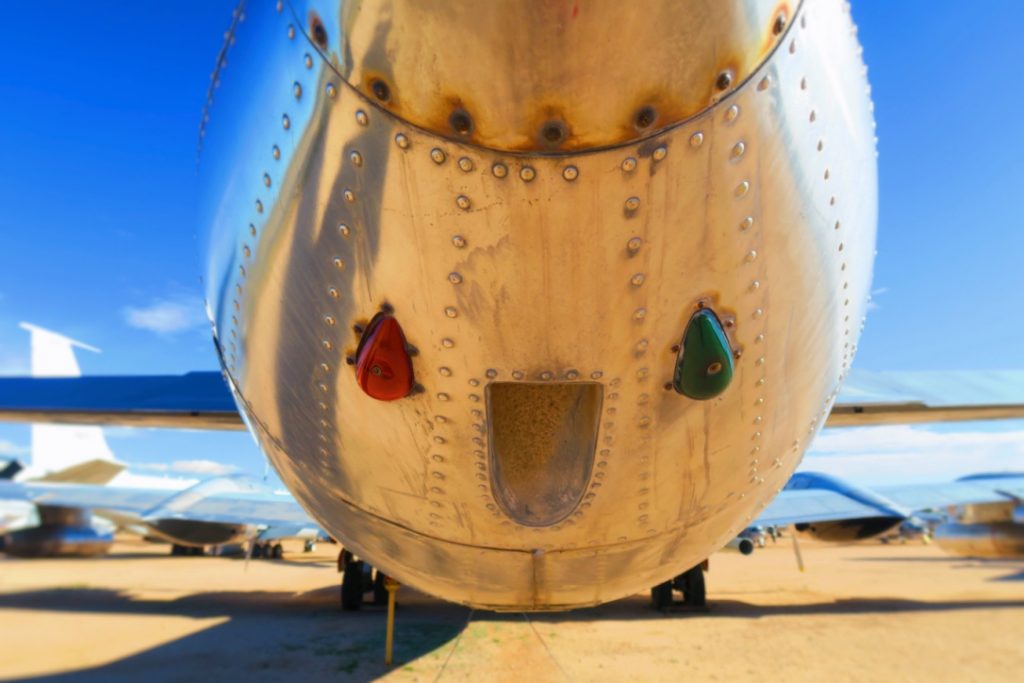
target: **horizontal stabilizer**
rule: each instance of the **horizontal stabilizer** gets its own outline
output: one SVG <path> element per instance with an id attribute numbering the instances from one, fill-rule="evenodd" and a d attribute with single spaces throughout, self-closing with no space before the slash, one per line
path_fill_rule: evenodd
<path id="1" fill-rule="evenodd" d="M 93 459 L 70 466 L 47 474 L 32 480 L 40 482 L 63 483 L 96 484 L 105 484 L 109 482 L 125 469 L 125 465 L 106 459 Z"/>

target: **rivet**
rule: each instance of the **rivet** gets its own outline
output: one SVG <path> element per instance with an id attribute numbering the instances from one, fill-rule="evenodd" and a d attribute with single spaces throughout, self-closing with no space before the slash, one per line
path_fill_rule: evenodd
<path id="1" fill-rule="evenodd" d="M 263 205 L 261 200 L 256 200 L 255 204 L 255 208 L 258 214 L 259 213 L 263 213 Z"/>
<path id="2" fill-rule="evenodd" d="M 579 376 L 579 372 L 575 370 L 568 370 L 565 374 L 565 378 L 569 380 L 576 380 Z"/>
<path id="3" fill-rule="evenodd" d="M 638 209 L 640 205 L 640 199 L 634 196 L 628 198 L 625 202 L 624 206 L 627 211 L 634 211 Z"/>
<path id="4" fill-rule="evenodd" d="M 631 277 L 630 281 L 633 286 L 638 287 L 644 283 L 645 279 L 645 275 L 642 273 L 636 273 Z"/>
<path id="5" fill-rule="evenodd" d="M 289 39 L 294 39 L 296 34 L 295 28 L 293 24 L 289 24 L 287 28 L 287 35 Z"/>
<path id="6" fill-rule="evenodd" d="M 604 374 L 600 371 L 593 371 L 590 376 L 592 380 L 593 379 L 596 380 L 600 379 L 603 375 Z"/>
<path id="7" fill-rule="evenodd" d="M 817 144 L 817 149 L 820 153 L 823 149 L 823 141 L 821 140 L 819 140 Z"/>
<path id="8" fill-rule="evenodd" d="M 279 160 L 281 155 L 280 149 L 277 145 L 273 145 L 272 148 L 272 155 L 275 160 Z"/>
<path id="9" fill-rule="evenodd" d="M 807 84 L 806 77 L 802 78 L 801 77 L 800 87 L 803 91 L 807 89 Z"/>
<path id="10" fill-rule="evenodd" d="M 764 341 L 765 337 L 765 336 L 762 332 L 755 337 L 755 341 L 756 343 L 760 343 Z"/>
<path id="11" fill-rule="evenodd" d="M 349 226 L 346 224 L 343 223 L 339 224 L 337 229 L 340 235 L 344 237 L 349 237 L 351 232 Z"/>
<path id="12" fill-rule="evenodd" d="M 532 167 L 528 166 L 524 166 L 520 171 L 519 175 L 522 180 L 526 182 L 532 181 L 536 176 L 536 172 Z"/>
<path id="13" fill-rule="evenodd" d="M 729 88 L 732 83 L 733 77 L 731 70 L 725 70 L 720 73 L 716 79 L 716 87 L 720 90 L 725 90 Z"/>
<path id="14" fill-rule="evenodd" d="M 328 388 L 327 384 L 323 383 L 319 383 L 318 386 L 321 392 L 325 393 L 327 392 L 329 388 Z"/>
<path id="15" fill-rule="evenodd" d="M 690 146 L 695 148 L 701 146 L 703 142 L 704 136 L 702 132 L 697 132 L 692 134 L 689 140 Z"/>
<path id="16" fill-rule="evenodd" d="M 452 242 L 455 247 L 460 249 L 465 247 L 467 243 L 465 239 L 461 235 L 456 235 L 452 237 Z"/>
<path id="17" fill-rule="evenodd" d="M 842 243 L 841 242 L 838 246 L 838 251 L 842 252 L 844 248 L 844 244 Z"/>
<path id="18" fill-rule="evenodd" d="M 439 371 L 439 374 L 445 377 L 449 377 L 453 374 L 452 373 L 451 369 L 447 367 L 440 367 L 438 371 Z"/>
<path id="19" fill-rule="evenodd" d="M 446 155 L 444 151 L 436 147 L 431 150 L 430 154 L 431 158 L 436 164 L 440 164 L 444 163 L 446 159 Z"/>
<path id="20" fill-rule="evenodd" d="M 325 86 L 325 91 L 328 96 L 332 99 L 336 98 L 337 90 L 336 86 L 332 83 L 327 83 Z"/>
<path id="21" fill-rule="evenodd" d="M 814 122 L 816 121 L 816 114 L 815 110 L 811 110 L 809 114 L 809 121 L 813 123 Z"/>
<path id="22" fill-rule="evenodd" d="M 459 195 L 456 199 L 456 203 L 459 208 L 463 210 L 468 210 L 471 206 L 470 200 L 467 196 L 463 195 Z"/>
<path id="23" fill-rule="evenodd" d="M 731 151 L 731 159 L 738 159 L 742 157 L 745 152 L 745 143 L 741 141 L 736 143 L 733 147 Z"/>
<path id="24" fill-rule="evenodd" d="M 282 125 L 285 130 L 291 129 L 290 128 L 290 120 L 289 115 L 286 114 L 282 115 Z"/>
<path id="25" fill-rule="evenodd" d="M 444 309 L 444 311 L 447 317 L 451 318 L 455 318 L 458 316 L 458 312 L 456 308 L 449 306 Z"/>
<path id="26" fill-rule="evenodd" d="M 324 372 L 330 372 L 331 368 L 329 364 L 322 362 L 319 365 L 320 369 Z"/>
<path id="27" fill-rule="evenodd" d="M 835 230 L 839 230 L 841 226 L 840 220 L 839 222 L 838 219 L 835 223 L 834 228 Z"/>
<path id="28" fill-rule="evenodd" d="M 337 256 L 332 259 L 332 262 L 336 269 L 343 270 L 345 265 L 343 259 Z"/>
<path id="29" fill-rule="evenodd" d="M 789 53 L 791 54 L 795 54 L 796 49 L 795 40 L 791 42 L 789 46 Z"/>
<path id="30" fill-rule="evenodd" d="M 311 69 L 313 66 L 313 60 L 310 54 L 306 53 L 304 56 L 304 64 L 307 69 Z"/>
<path id="31" fill-rule="evenodd" d="M 448 401 L 450 400 L 450 396 L 446 393 L 441 392 L 436 395 L 437 399 L 441 401 Z"/>
<path id="32" fill-rule="evenodd" d="M 340 293 L 338 289 L 332 286 L 333 287 L 328 287 L 327 291 L 330 297 L 336 299 L 340 298 Z"/>
<path id="33" fill-rule="evenodd" d="M 628 157 L 622 161 L 621 165 L 621 169 L 625 172 L 631 172 L 636 168 L 637 164 L 637 160 L 633 157 Z"/>
<path id="34" fill-rule="evenodd" d="M 760 286 L 760 282 L 757 280 L 753 280 L 750 286 L 751 290 L 757 290 Z"/>
<path id="35" fill-rule="evenodd" d="M 485 372 L 485 376 L 490 379 L 495 379 L 498 375 L 498 374 L 497 370 L 493 369 L 487 369 Z"/>
<path id="36" fill-rule="evenodd" d="M 824 180 L 826 180 L 826 181 L 830 178 L 830 174 L 829 169 L 825 169 L 823 176 Z"/>
<path id="37" fill-rule="evenodd" d="M 396 134 L 394 139 L 397 146 L 402 149 L 408 149 L 410 144 L 407 136 L 401 133 Z"/>
<path id="38" fill-rule="evenodd" d="M 361 154 L 357 151 L 353 151 L 350 155 L 350 159 L 353 165 L 357 167 L 361 167 L 363 163 L 363 158 Z"/>
<path id="39" fill-rule="evenodd" d="M 644 319 L 646 315 L 646 309 L 642 308 L 639 308 L 634 311 L 633 316 L 634 319 L 639 321 Z"/>
<path id="40" fill-rule="evenodd" d="M 302 85 L 298 82 L 293 83 L 293 94 L 296 99 L 300 99 L 302 94 Z"/>
<path id="41" fill-rule="evenodd" d="M 735 192 L 735 196 L 738 198 L 745 196 L 749 190 L 750 186 L 749 181 L 744 180 L 736 187 Z"/>
<path id="42" fill-rule="evenodd" d="M 638 237 L 634 237 L 627 241 L 627 247 L 628 251 L 635 254 L 642 246 L 642 239 Z"/>
<path id="43" fill-rule="evenodd" d="M 263 182 L 265 186 L 269 188 L 271 186 L 272 182 L 270 175 L 266 173 L 264 173 L 263 178 Z"/>
<path id="44" fill-rule="evenodd" d="M 751 250 L 747 253 L 746 257 L 746 261 L 748 262 L 752 262 L 757 258 L 757 254 L 756 250 Z"/>
<path id="45" fill-rule="evenodd" d="M 333 349 L 333 343 L 329 340 L 325 339 L 321 341 L 321 344 L 325 350 L 329 351 Z"/>
<path id="46" fill-rule="evenodd" d="M 478 379 L 472 378 L 468 380 L 468 384 L 473 387 L 475 387 L 479 386 L 480 382 Z"/>
<path id="47" fill-rule="evenodd" d="M 579 172 L 577 167 L 571 165 L 564 168 L 562 174 L 564 179 L 568 181 L 573 181 L 578 178 Z"/>
<path id="48" fill-rule="evenodd" d="M 453 340 L 449 338 L 443 338 L 441 341 L 442 346 L 446 348 L 453 348 L 455 344 Z"/>
<path id="49" fill-rule="evenodd" d="M 464 156 L 459 158 L 458 163 L 460 169 L 465 172 L 469 172 L 473 170 L 474 165 L 471 159 Z"/>
<path id="50" fill-rule="evenodd" d="M 503 163 L 497 162 L 492 165 L 492 173 L 495 177 L 499 178 L 503 178 L 507 176 L 508 170 L 507 166 Z"/>
<path id="51" fill-rule="evenodd" d="M 764 365 L 765 361 L 765 356 L 761 356 L 755 361 L 755 365 L 759 366 Z"/>
<path id="52" fill-rule="evenodd" d="M 758 85 L 758 91 L 764 91 L 770 86 L 771 82 L 770 76 L 766 75 L 761 80 Z"/>
<path id="53" fill-rule="evenodd" d="M 251 252 L 250 248 L 246 245 L 244 245 L 243 248 L 243 253 L 246 258 L 248 258 L 251 256 Z"/>
<path id="54" fill-rule="evenodd" d="M 753 316 L 755 319 L 758 318 L 762 317 L 764 312 L 762 308 L 756 308 L 753 312 Z"/>
<path id="55" fill-rule="evenodd" d="M 517 380 L 519 380 L 523 379 L 524 375 L 523 371 L 518 370 L 514 370 L 512 373 L 512 377 Z"/>
<path id="56" fill-rule="evenodd" d="M 655 148 L 652 154 L 652 158 L 656 161 L 660 161 L 666 158 L 668 150 L 666 146 L 662 145 Z"/>
<path id="57" fill-rule="evenodd" d="M 449 282 L 453 284 L 462 284 L 463 280 L 462 276 L 456 272 L 451 272 L 448 277 Z"/>
<path id="58" fill-rule="evenodd" d="M 731 122 L 735 120 L 738 116 L 740 112 L 740 107 L 736 104 L 732 104 L 726 111 L 724 117 L 726 122 Z"/>
<path id="59" fill-rule="evenodd" d="M 553 373 L 549 371 L 545 371 L 540 373 L 539 377 L 541 380 L 548 381 L 552 379 L 553 377 Z"/>
<path id="60" fill-rule="evenodd" d="M 753 224 L 754 220 L 752 216 L 746 216 L 741 222 L 740 226 L 741 230 L 747 230 L 751 228 Z"/>
<path id="61" fill-rule="evenodd" d="M 346 202 L 351 203 L 355 201 L 355 193 L 351 190 L 346 188 L 343 192 L 343 196 Z"/>
<path id="62" fill-rule="evenodd" d="M 325 323 L 329 326 L 335 326 L 336 324 L 336 320 L 333 316 L 329 315 L 325 315 L 323 319 Z"/>

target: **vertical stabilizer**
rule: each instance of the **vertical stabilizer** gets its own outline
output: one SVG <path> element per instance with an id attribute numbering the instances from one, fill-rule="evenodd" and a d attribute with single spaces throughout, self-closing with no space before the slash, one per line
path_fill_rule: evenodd
<path id="1" fill-rule="evenodd" d="M 29 469 L 34 477 L 42 476 L 93 460 L 115 460 L 100 427 L 88 426 L 44 424 L 31 424 L 31 460 Z M 31 369 L 33 377 L 76 377 L 81 375 L 73 346 L 99 353 L 99 349 L 43 328 L 26 323 L 20 323 L 21 327 L 31 333 Z"/>

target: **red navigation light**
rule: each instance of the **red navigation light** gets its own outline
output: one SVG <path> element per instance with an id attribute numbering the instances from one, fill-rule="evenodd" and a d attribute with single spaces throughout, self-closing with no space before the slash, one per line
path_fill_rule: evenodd
<path id="1" fill-rule="evenodd" d="M 394 317 L 385 313 L 378 313 L 371 321 L 362 335 L 356 356 L 356 374 L 358 383 L 366 394 L 378 400 L 387 401 L 397 400 L 406 396 L 413 390 L 413 371 L 411 359 L 406 348 L 406 340 L 400 325 Z"/>

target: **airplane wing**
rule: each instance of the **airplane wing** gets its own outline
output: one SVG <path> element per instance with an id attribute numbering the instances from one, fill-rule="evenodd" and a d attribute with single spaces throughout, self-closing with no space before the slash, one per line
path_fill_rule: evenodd
<path id="1" fill-rule="evenodd" d="M 1024 371 L 958 371 L 874 372 L 853 370 L 848 377 L 826 422 L 827 427 L 860 426 L 890 424 L 1024 418 Z"/>
<path id="2" fill-rule="evenodd" d="M 0 421 L 130 425 L 148 427 L 235 430 L 245 429 L 228 386 L 220 372 L 203 371 L 174 376 L 111 376 L 34 378 L 22 377 L 0 377 Z M 825 424 L 830 427 L 994 419 L 1024 418 L 1024 371 L 934 372 L 873 372 L 852 370 Z"/>
<path id="3" fill-rule="evenodd" d="M 855 500 L 836 491 L 822 490 L 782 490 L 755 521 L 752 526 L 784 526 L 795 524 L 866 518 L 884 516 L 881 509 Z"/>
<path id="4" fill-rule="evenodd" d="M 909 512 L 960 505 L 1006 502 L 1024 499 L 1024 476 L 1012 475 L 994 475 L 975 478 L 969 477 L 950 483 L 879 487 L 870 491 L 879 497 L 878 505 L 867 499 L 856 500 L 840 491 L 827 489 L 784 490 L 770 503 L 756 520 L 754 526 L 780 526 L 805 523 L 817 523 L 850 519 L 891 518 L 899 508 Z"/>
<path id="5" fill-rule="evenodd" d="M 180 519 L 193 521 L 287 529 L 318 527 L 291 496 L 267 491 L 217 490 L 207 481 L 185 490 L 150 489 L 78 484 L 0 482 L 0 499 L 19 500 L 41 505 L 84 508 L 98 511 L 107 510 L 135 516 L 142 520 Z"/>

